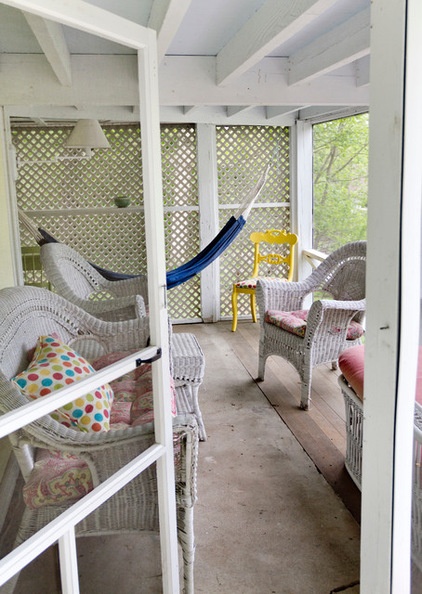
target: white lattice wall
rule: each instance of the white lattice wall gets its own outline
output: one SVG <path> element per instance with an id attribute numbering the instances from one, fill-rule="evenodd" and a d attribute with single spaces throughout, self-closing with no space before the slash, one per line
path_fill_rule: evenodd
<path id="1" fill-rule="evenodd" d="M 64 125 L 43 128 L 15 125 L 12 130 L 13 140 L 20 163 L 17 191 L 18 206 L 59 240 L 75 248 L 87 259 L 111 270 L 129 273 L 145 272 L 146 268 L 140 134 L 138 125 L 125 125 L 102 126 L 111 146 L 109 150 L 96 151 L 90 160 L 53 162 L 55 157 L 70 154 L 63 144 L 73 127 Z M 217 144 L 220 221 L 222 227 L 234 211 L 244 195 L 256 182 L 268 162 L 272 163 L 268 181 L 256 207 L 252 211 L 245 229 L 220 259 L 222 317 L 231 316 L 230 295 L 233 279 L 250 274 L 251 252 L 248 237 L 252 230 L 274 227 L 290 228 L 289 195 L 289 138 L 287 129 L 251 126 L 217 127 Z M 189 260 L 198 253 L 200 247 L 196 129 L 194 125 L 162 125 L 162 160 L 167 270 L 172 269 Z M 169 313 L 174 320 L 201 319 L 200 276 L 168 292 Z M 114 206 L 113 198 L 122 192 L 131 198 L 130 208 L 119 209 Z M 35 245 L 34 238 L 22 227 L 20 243 L 24 246 Z M 239 314 L 250 312 L 239 298 Z M 51 160 L 47 163 L 23 163 L 32 160 Z M 34 282 L 36 272 L 28 275 L 27 282 Z"/>
<path id="2" fill-rule="evenodd" d="M 290 230 L 289 152 L 289 132 L 287 128 L 249 126 L 217 127 L 217 154 L 219 193 L 220 223 L 225 222 L 235 211 L 245 194 L 245 189 L 250 189 L 256 183 L 265 167 L 270 163 L 271 167 L 268 178 L 263 190 L 250 214 L 244 229 L 233 244 L 224 253 L 220 259 L 220 309 L 221 317 L 231 317 L 232 313 L 231 302 L 232 284 L 238 280 L 251 276 L 253 261 L 253 246 L 249 239 L 250 232 L 274 228 Z M 239 316 L 250 315 L 249 299 L 248 295 L 240 295 L 238 301 Z"/>

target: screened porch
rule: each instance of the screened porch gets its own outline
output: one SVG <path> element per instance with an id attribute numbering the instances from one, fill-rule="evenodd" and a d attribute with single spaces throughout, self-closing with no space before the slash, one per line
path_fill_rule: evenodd
<path id="1" fill-rule="evenodd" d="M 265 592 L 303 592 L 283 580 L 292 565 L 313 593 L 360 589 L 363 594 L 418 594 L 421 585 L 411 564 L 412 429 L 419 332 L 420 267 L 420 163 L 420 85 L 416 76 L 420 49 L 420 8 L 416 0 L 361 2 L 311 0 L 296 4 L 257 0 L 205 3 L 201 0 L 152 0 L 126 3 L 37 0 L 1 0 L 0 5 L 3 44 L 1 76 L 1 287 L 47 284 L 40 271 L 37 245 L 19 220 L 19 211 L 97 264 L 121 272 L 148 273 L 152 348 L 163 349 L 163 357 L 153 368 L 156 383 L 164 393 L 169 387 L 164 365 L 169 358 L 167 312 L 174 323 L 174 332 L 192 332 L 202 341 L 212 375 L 204 378 L 201 403 L 210 439 L 199 444 L 201 464 L 197 491 L 222 479 L 222 493 L 206 490 L 217 499 L 196 506 L 196 590 L 206 592 L 243 591 L 242 579 L 257 593 L 265 575 Z M 298 409 L 299 382 L 293 369 L 274 358 L 266 381 L 255 383 L 258 324 L 251 324 L 248 300 L 239 301 L 240 318 L 237 332 L 231 332 L 231 284 L 250 272 L 249 229 L 281 227 L 298 234 L 295 279 L 304 280 L 324 255 L 315 252 L 315 214 L 314 125 L 370 111 L 370 116 L 368 203 L 356 203 L 360 218 L 368 221 L 367 318 L 365 346 L 370 354 L 365 372 L 365 435 L 362 497 L 344 469 L 344 413 L 336 372 L 323 365 L 315 376 L 314 405 L 308 412 Z M 171 430 L 169 404 L 154 396 L 160 418 L 153 450 L 158 462 L 161 555 L 156 592 L 179 592 Z M 235 488 L 239 510 L 254 509 L 254 524 L 235 514 L 230 538 L 238 555 L 232 562 L 218 545 L 223 539 L 220 523 L 230 526 L 218 499 L 231 502 L 235 464 L 216 477 L 213 457 L 229 463 L 224 446 L 226 438 L 240 458 L 255 455 L 248 445 L 248 429 L 261 446 L 262 421 L 275 429 L 256 474 L 267 471 L 256 500 L 244 502 L 241 482 Z M 165 272 L 193 257 L 216 235 L 266 166 L 271 168 L 266 189 L 253 206 L 246 229 L 218 260 L 182 287 L 165 292 Z M 340 503 L 341 529 L 308 516 L 316 540 L 309 539 L 308 528 L 285 503 L 303 495 L 303 485 L 321 486 L 320 501 Z M 63 592 L 98 591 L 79 578 L 73 525 L 60 526 L 59 545 Z M 64 146 L 76 122 L 87 117 L 100 121 L 111 148 L 83 155 Z M 10 472 L 10 450 L 2 440 L 2 495 L 13 501 L 17 470 Z M 310 470 L 294 494 L 274 476 L 274 464 L 283 473 Z M 1 436 L 26 424 L 15 411 L 9 425 L 0 418 Z M 278 505 L 272 498 L 270 518 L 262 494 L 286 488 Z M 286 566 L 277 565 L 280 539 L 286 547 L 293 540 Z M 285 533 L 278 532 L 282 510 L 295 522 Z M 248 464 L 239 466 L 239 482 L 252 478 Z M 222 387 L 219 373 L 225 370 L 237 380 Z M 257 554 L 249 539 L 263 527 Z M 317 555 L 320 546 L 330 569 L 325 573 Z M 123 194 L 131 204 L 119 209 L 114 201 Z M 30 573 L 21 583 L 27 592 L 34 582 Z M 302 560 L 300 544 L 304 537 L 310 547 Z M 245 545 L 247 565 L 242 569 L 240 544 Z M 245 421 L 240 431 L 229 411 Z M 265 573 L 252 576 L 254 563 Z M 18 571 L 26 562 L 18 558 L 14 567 Z M 102 483 L 98 488 L 99 497 L 106 497 Z M 212 544 L 216 560 L 206 554 Z M 57 536 L 47 529 L 49 543 Z M 266 526 L 275 530 L 267 540 Z M 140 460 L 133 472 L 142 473 Z M 113 474 L 113 488 L 120 489 Z"/>

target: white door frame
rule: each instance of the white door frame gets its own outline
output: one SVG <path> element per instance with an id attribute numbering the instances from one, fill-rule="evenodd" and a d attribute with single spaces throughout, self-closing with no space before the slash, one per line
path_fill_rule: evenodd
<path id="1" fill-rule="evenodd" d="M 154 400 L 156 445 L 126 466 L 126 476 L 139 474 L 148 465 L 157 462 L 157 469 L 163 585 L 163 593 L 168 594 L 179 594 L 179 582 L 174 469 L 170 399 L 157 396 L 170 393 L 168 373 L 163 373 L 169 366 L 168 341 L 168 318 L 166 308 L 166 282 L 161 164 L 156 35 L 155 31 L 146 28 L 79 0 L 0 0 L 2 3 L 38 16 L 109 40 L 134 49 L 138 52 L 140 114 L 143 154 L 142 158 L 148 267 L 151 343 L 162 350 L 162 357 L 157 365 L 153 365 Z M 83 500 L 68 510 L 69 524 L 68 529 L 60 538 L 60 562 L 62 573 L 62 584 L 65 594 L 78 592 L 78 576 L 74 546 L 74 522 L 72 518 L 73 507 L 83 508 L 87 498 L 95 508 L 95 496 L 97 492 L 101 504 L 102 491 L 107 492 L 107 486 L 105 482 Z M 10 554 L 15 557 L 10 562 L 16 572 L 23 566 L 15 563 L 24 544 Z M 19 421 L 21 427 L 28 422 L 31 412 L 22 415 Z M 3 577 L 9 568 L 7 558 L 2 560 Z M 115 489 L 118 484 L 118 473 L 109 479 Z M 16 427 L 6 428 L 5 435 Z M 24 563 L 25 555 L 21 555 L 20 564 Z M 71 401 L 76 396 L 70 395 L 67 401 Z M 34 407 L 40 406 L 39 402 L 30 405 Z M 0 420 L 0 431 L 4 424 Z"/>
<path id="2" fill-rule="evenodd" d="M 420 59 L 422 55 L 422 6 L 419 0 L 374 0 L 371 9 L 371 44 L 368 239 L 367 284 L 367 332 L 365 354 L 364 444 L 363 449 L 361 551 L 361 594 L 408 594 L 410 590 L 410 554 L 413 417 L 419 330 L 420 270 L 420 253 L 422 141 L 421 117 L 422 89 L 420 74 Z"/>

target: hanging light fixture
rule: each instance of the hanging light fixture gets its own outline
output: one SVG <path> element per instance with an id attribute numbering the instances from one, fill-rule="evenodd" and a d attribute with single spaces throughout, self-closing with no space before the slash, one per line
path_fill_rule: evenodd
<path id="1" fill-rule="evenodd" d="M 109 149 L 110 145 L 98 121 L 94 119 L 81 119 L 76 124 L 74 128 L 64 144 L 68 148 L 81 148 L 85 150 L 85 155 L 80 155 L 58 156 L 51 159 L 43 160 L 25 160 L 17 159 L 17 164 L 18 168 L 26 164 L 47 163 L 54 163 L 67 160 L 83 160 L 90 159 L 93 154 L 93 149 Z"/>
<path id="2" fill-rule="evenodd" d="M 80 119 L 77 123 L 68 138 L 65 142 L 65 146 L 72 148 L 83 148 L 88 158 L 92 156 L 92 149 L 99 149 L 110 148 L 109 143 L 98 121 L 93 119 Z"/>

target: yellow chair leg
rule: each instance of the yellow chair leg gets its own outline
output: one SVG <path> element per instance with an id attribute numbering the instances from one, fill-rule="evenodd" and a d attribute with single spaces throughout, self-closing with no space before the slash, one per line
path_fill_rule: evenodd
<path id="1" fill-rule="evenodd" d="M 252 317 L 253 322 L 255 323 L 257 322 L 256 307 L 256 297 L 255 292 L 252 292 L 250 298 L 250 305 L 251 309 Z"/>
<path id="2" fill-rule="evenodd" d="M 238 311 L 237 306 L 237 300 L 238 294 L 235 287 L 233 288 L 232 297 L 232 309 L 233 313 L 232 328 L 232 332 L 235 332 L 237 328 Z"/>

